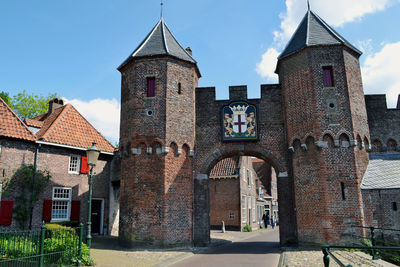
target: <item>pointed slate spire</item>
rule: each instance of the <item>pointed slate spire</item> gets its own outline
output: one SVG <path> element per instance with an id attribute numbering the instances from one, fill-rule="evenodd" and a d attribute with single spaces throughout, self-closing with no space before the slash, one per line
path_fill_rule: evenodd
<path id="1" fill-rule="evenodd" d="M 197 63 L 192 57 L 178 42 L 166 25 L 162 16 L 158 22 L 152 30 L 138 47 L 134 51 L 118 68 L 119 69 L 127 63 L 133 58 L 152 56 L 166 55 L 174 57 L 192 63 L 196 64 Z"/>
<path id="2" fill-rule="evenodd" d="M 334 30 L 323 20 L 315 13 L 309 9 L 287 45 L 283 51 L 278 58 L 278 60 L 283 58 L 300 50 L 306 47 L 324 45 L 343 45 L 349 48 L 355 52 L 360 55 L 363 53 L 352 45 Z"/>

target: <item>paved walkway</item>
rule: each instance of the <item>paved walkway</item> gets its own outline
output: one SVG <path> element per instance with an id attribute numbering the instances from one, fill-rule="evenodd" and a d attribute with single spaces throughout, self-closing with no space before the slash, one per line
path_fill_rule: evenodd
<path id="1" fill-rule="evenodd" d="M 315 267 L 324 266 L 323 261 L 323 254 L 321 248 L 312 249 L 308 249 L 301 248 L 297 249 L 283 249 L 286 250 L 282 253 L 279 267 L 305 267 L 303 266 Z M 372 256 L 362 252 L 352 251 L 352 252 L 340 250 L 335 250 L 337 251 L 333 251 L 334 255 L 346 266 L 350 264 L 354 267 L 396 267 L 396 265 L 391 264 L 382 260 L 372 260 Z M 330 263 L 329 267 L 340 267 L 331 257 Z"/>
<path id="2" fill-rule="evenodd" d="M 204 249 L 183 248 L 165 249 L 130 249 L 122 248 L 118 245 L 117 238 L 111 237 L 98 236 L 93 239 L 91 254 L 98 266 L 105 267 L 124 267 L 128 266 L 147 267 L 160 267 L 169 266 L 182 262 L 196 254 L 202 254 L 213 256 Z M 323 255 L 320 248 L 312 249 L 306 249 L 302 248 L 294 249 L 289 249 L 283 248 L 278 266 L 283 267 L 323 267 Z M 212 241 L 211 246 L 211 250 L 216 247 L 240 241 L 246 245 L 245 239 L 256 239 L 270 232 L 274 231 L 278 234 L 278 229 L 273 230 L 269 228 L 248 233 L 232 231 L 227 231 L 223 233 L 220 231 L 211 231 L 211 235 Z M 397 266 L 380 260 L 371 260 L 371 256 L 361 252 L 357 252 L 335 251 L 335 255 L 339 258 L 346 264 L 352 264 L 353 266 L 372 267 L 393 267 Z M 339 267 L 332 258 L 330 267 Z M 239 266 L 232 263 L 231 266 Z M 257 265 L 248 265 L 252 267 Z"/>
<path id="3" fill-rule="evenodd" d="M 106 236 L 94 237 L 92 244 L 91 254 L 95 261 L 97 266 L 104 267 L 113 267 L 117 266 L 122 267 L 132 266 L 145 267 L 158 266 L 156 267 L 168 266 L 206 250 L 203 248 L 197 249 L 191 248 L 155 249 L 127 249 L 119 246 L 117 238 Z M 211 231 L 211 247 L 214 247 L 254 237 L 272 230 L 269 228 L 247 233 L 248 232 L 228 231 L 224 233 L 220 231 Z M 278 231 L 276 227 L 274 231 Z"/>
<path id="4" fill-rule="evenodd" d="M 240 267 L 256 266 L 271 267 L 277 267 L 280 258 L 279 235 L 279 230 L 274 231 L 261 231 L 251 237 L 231 243 L 208 249 L 189 258 L 176 263 L 170 266 L 173 267 L 233 267 L 231 266 Z"/>

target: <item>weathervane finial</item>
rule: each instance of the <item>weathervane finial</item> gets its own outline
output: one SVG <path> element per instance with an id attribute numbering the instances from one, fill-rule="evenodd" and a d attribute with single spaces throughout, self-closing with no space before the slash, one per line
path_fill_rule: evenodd
<path id="1" fill-rule="evenodd" d="M 160 17 L 163 18 L 163 0 L 161 0 L 160 7 L 161 5 L 161 13 Z"/>
<path id="2" fill-rule="evenodd" d="M 307 0 L 308 10 L 309 12 L 310 10 L 310 5 L 309 0 Z"/>

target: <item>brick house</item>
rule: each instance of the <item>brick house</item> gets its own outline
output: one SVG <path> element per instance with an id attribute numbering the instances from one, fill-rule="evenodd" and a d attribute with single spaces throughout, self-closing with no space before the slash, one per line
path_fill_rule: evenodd
<path id="1" fill-rule="evenodd" d="M 0 170 L 1 176 L 0 181 L 4 182 L 4 178 L 11 178 L 14 172 L 23 165 L 33 165 L 36 159 L 37 170 L 46 170 L 50 172 L 52 178 L 41 194 L 33 209 L 32 216 L 32 228 L 38 228 L 42 221 L 48 222 L 79 221 L 85 223 L 87 219 L 88 187 L 88 180 L 87 173 L 89 169 L 86 156 L 86 149 L 92 146 L 92 142 L 96 142 L 101 153 L 97 164 L 94 168 L 92 212 L 92 233 L 105 234 L 109 232 L 108 226 L 114 223 L 109 221 L 110 167 L 115 148 L 70 104 L 64 105 L 62 99 L 54 99 L 49 102 L 48 112 L 34 118 L 23 121 L 12 111 L 4 101 L 0 99 L 0 109 L 2 118 L 0 136 L 1 152 L 0 159 Z M 8 220 L 1 223 L 12 229 L 17 228 L 16 220 L 11 220 L 10 208 L 6 211 L 2 207 L 2 212 L 8 212 L 7 216 Z M 8 206 L 12 205 L 12 196 L 9 197 Z"/>
<path id="2" fill-rule="evenodd" d="M 271 165 L 260 159 L 256 158 L 252 158 L 252 164 L 258 178 L 257 182 L 259 190 L 262 194 L 259 199 L 261 199 L 266 202 L 264 210 L 270 215 L 274 216 L 275 221 L 279 222 L 278 210 L 279 211 L 278 205 L 277 182 L 277 175 L 275 169 Z"/>
<path id="3" fill-rule="evenodd" d="M 250 225 L 253 229 L 258 229 L 262 220 L 262 216 L 265 210 L 270 210 L 272 199 L 265 189 L 262 180 L 268 180 L 268 177 L 263 178 L 258 176 L 256 171 L 253 166 L 253 162 L 258 160 L 251 157 L 240 156 L 223 159 L 216 164 L 210 173 L 210 222 L 211 228 L 220 229 L 223 220 L 227 229 L 241 230 L 246 224 Z"/>

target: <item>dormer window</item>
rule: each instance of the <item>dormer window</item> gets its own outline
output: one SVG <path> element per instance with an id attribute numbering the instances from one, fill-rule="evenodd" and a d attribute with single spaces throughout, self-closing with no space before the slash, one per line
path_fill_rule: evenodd
<path id="1" fill-rule="evenodd" d="M 332 66 L 325 66 L 327 67 L 323 67 L 324 86 L 325 87 L 332 87 L 334 86 L 333 75 L 333 71 Z"/>
<path id="2" fill-rule="evenodd" d="M 155 77 L 148 77 L 147 80 L 147 97 L 154 97 L 155 95 Z"/>

